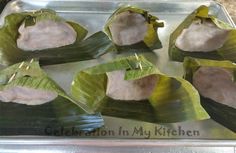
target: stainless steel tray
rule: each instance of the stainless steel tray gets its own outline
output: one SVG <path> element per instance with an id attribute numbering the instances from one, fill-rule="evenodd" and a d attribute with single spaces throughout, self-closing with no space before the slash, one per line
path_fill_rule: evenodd
<path id="1" fill-rule="evenodd" d="M 75 145 L 79 145 L 82 152 L 103 152 L 107 151 L 111 152 L 127 152 L 129 148 L 135 148 L 137 152 L 167 151 L 172 152 L 175 150 L 165 150 L 165 148 L 158 150 L 156 147 L 172 146 L 180 152 L 187 152 L 189 149 L 180 151 L 183 146 L 190 147 L 190 151 L 194 151 L 191 147 L 195 147 L 195 153 L 198 149 L 196 148 L 213 146 L 215 148 L 209 152 L 224 152 L 230 153 L 235 151 L 233 146 L 236 146 L 236 134 L 210 119 L 202 121 L 190 121 L 172 124 L 154 124 L 111 117 L 105 117 L 105 127 L 91 134 L 76 133 L 69 137 L 65 135 L 65 131 L 60 126 L 56 129 L 47 129 L 48 135 L 51 135 L 51 137 L 27 136 L 22 136 L 0 137 L 0 152 L 9 151 L 20 149 L 24 150 L 27 146 L 37 150 L 37 143 L 43 147 L 42 150 L 52 149 L 52 146 L 58 146 L 53 150 L 58 152 L 62 149 L 67 149 L 71 152 L 76 149 Z M 102 29 L 106 20 L 117 7 L 123 5 L 134 5 L 148 10 L 165 22 L 165 26 L 158 31 L 161 40 L 163 44 L 163 48 L 155 51 L 160 57 L 156 64 L 163 72 L 170 75 L 181 76 L 183 72 L 181 63 L 168 61 L 168 40 L 170 34 L 186 16 L 199 6 L 204 5 L 210 6 L 211 13 L 217 16 L 222 20 L 234 26 L 235 26 L 232 20 L 223 6 L 213 1 L 195 0 L 196 1 L 186 0 L 178 0 L 174 1 L 168 0 L 148 0 L 144 1 L 138 0 L 119 0 L 117 1 L 109 0 L 36 0 L 15 0 L 8 4 L 0 16 L 0 26 L 4 21 L 4 17 L 12 12 L 31 11 L 43 8 L 49 8 L 56 11 L 65 18 L 76 21 L 83 25 L 89 30 L 89 35 Z M 87 67 L 94 65 L 100 62 L 99 60 L 88 61 L 73 63 L 47 66 L 43 69 L 67 91 L 72 80 L 74 74 L 81 69 Z M 111 58 L 108 54 L 101 59 L 104 60 Z M 111 146 L 109 151 L 103 147 L 107 145 Z M 123 146 L 127 147 L 120 150 L 115 150 Z M 92 150 L 91 146 L 101 150 Z M 52 137 L 59 134 L 62 137 Z M 208 152 L 205 149 L 198 152 Z M 220 146 L 224 146 L 226 148 L 219 149 Z M 136 148 L 140 145 L 145 145 L 142 147 Z M 152 140 L 142 140 L 144 139 L 154 139 Z M 173 140 L 162 140 L 164 139 L 171 139 Z M 173 130 L 177 131 L 177 135 Z M 217 139 L 223 141 L 216 141 Z M 179 139 L 175 141 L 174 139 Z M 23 145 L 23 143 L 28 145 Z"/>

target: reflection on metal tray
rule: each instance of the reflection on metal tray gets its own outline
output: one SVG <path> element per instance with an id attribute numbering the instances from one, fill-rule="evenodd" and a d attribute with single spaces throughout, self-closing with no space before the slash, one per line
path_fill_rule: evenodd
<path id="1" fill-rule="evenodd" d="M 210 6 L 210 10 L 211 14 L 215 15 L 222 20 L 234 26 L 235 26 L 224 7 L 213 1 L 205 1 L 201 0 L 195 1 L 156 1 L 152 0 L 142 1 L 137 0 L 131 1 L 122 0 L 118 1 L 106 0 L 102 1 L 94 0 L 68 0 L 39 0 L 35 1 L 27 0 L 16 0 L 8 4 L 2 13 L 0 20 L 0 24 L 3 24 L 5 16 L 13 12 L 32 11 L 43 8 L 49 8 L 58 12 L 60 16 L 62 16 L 67 19 L 73 20 L 78 22 L 87 28 L 90 34 L 91 34 L 102 29 L 106 20 L 117 7 L 128 4 L 140 7 L 148 10 L 165 22 L 165 27 L 158 30 L 164 48 L 154 51 L 159 60 L 153 59 L 153 61 L 158 67 L 163 72 L 173 76 L 182 76 L 183 72 L 182 63 L 176 62 L 170 62 L 168 58 L 168 41 L 170 34 L 186 16 L 199 6 L 204 5 Z M 84 134 L 72 129 L 65 129 L 61 127 L 54 129 L 49 128 L 45 129 L 46 134 L 51 135 L 59 135 L 64 136 L 71 135 L 76 137 L 97 138 L 143 138 L 147 139 L 160 138 L 210 139 L 218 139 L 231 140 L 236 139 L 236 134 L 210 119 L 202 121 L 190 121 L 172 124 L 153 124 L 145 122 L 109 117 L 105 117 L 105 127 L 89 134 Z M 68 92 L 70 84 L 75 73 L 82 69 L 110 59 L 113 56 L 107 55 L 98 60 L 87 61 L 49 66 L 45 66 L 44 69 L 52 78 Z M 14 142 L 14 137 L 0 137 L 0 142 Z M 99 140 L 97 145 L 101 144 L 104 140 Z M 38 137 L 31 137 L 32 139 L 37 140 Z M 152 57 L 152 54 L 147 54 L 146 56 Z M 17 139 L 22 139 L 18 135 Z M 53 142 L 56 139 L 52 139 Z"/>

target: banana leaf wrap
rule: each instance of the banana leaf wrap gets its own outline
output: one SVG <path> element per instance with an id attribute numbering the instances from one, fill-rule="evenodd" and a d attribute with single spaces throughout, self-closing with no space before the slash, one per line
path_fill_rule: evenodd
<path id="1" fill-rule="evenodd" d="M 164 123 L 169 123 L 190 120 L 200 120 L 207 119 L 209 116 L 201 106 L 200 103 L 200 99 L 197 91 L 188 82 L 183 79 L 175 77 L 170 77 L 161 73 L 156 67 L 142 56 L 131 56 L 129 57 L 122 58 L 103 64 L 78 72 L 74 78 L 71 89 L 71 93 L 75 99 L 89 106 L 94 112 L 100 112 L 104 115 L 144 121 L 148 122 L 157 123 L 163 122 Z M 117 71 L 115 70 L 125 70 L 125 75 L 124 80 L 136 80 L 151 75 L 158 76 L 159 80 L 151 94 L 146 100 L 116 100 L 106 95 L 108 79 L 107 72 Z"/>
<path id="2" fill-rule="evenodd" d="M 201 99 L 201 103 L 204 108 L 208 113 L 212 119 L 219 123 L 235 132 L 236 132 L 236 124 L 235 120 L 236 116 L 236 109 L 232 106 L 224 104 L 221 103 L 207 97 L 200 95 Z M 192 83 L 193 81 L 193 76 L 196 71 L 201 67 L 214 67 L 223 68 L 232 71 L 233 73 L 232 83 L 235 83 L 236 73 L 236 65 L 230 61 L 220 61 L 212 60 L 200 59 L 188 57 L 186 57 L 184 61 L 185 74 L 184 78 Z"/>
<path id="3" fill-rule="evenodd" d="M 158 21 L 159 19 L 155 16 L 151 15 L 148 11 L 138 8 L 131 6 L 123 6 L 119 8 L 108 18 L 108 19 L 104 27 L 104 30 L 110 38 L 112 41 L 113 39 L 112 34 L 110 29 L 109 27 L 120 13 L 127 12 L 136 13 L 141 15 L 145 18 L 147 26 L 147 30 L 143 40 L 140 42 L 135 43 L 130 45 L 119 45 L 115 44 L 118 53 L 120 52 L 129 50 L 137 52 L 149 52 L 153 50 L 151 49 L 157 49 L 162 48 L 162 44 L 158 36 L 158 28 L 164 27 L 164 23 L 160 21 Z"/>
<path id="4" fill-rule="evenodd" d="M 86 107 L 69 97 L 53 80 L 49 78 L 46 74 L 39 66 L 39 62 L 32 59 L 31 61 L 25 61 L 11 66 L 1 71 L 0 72 L 0 89 L 2 93 L 4 90 L 11 89 L 15 87 L 25 87 L 31 89 L 43 90 L 44 91 L 53 92 L 57 94 L 57 97 L 51 101 L 42 104 L 36 105 L 32 105 L 24 104 L 13 102 L 4 102 L 0 101 L 0 135 L 16 135 L 20 134 L 41 135 L 65 135 L 65 133 L 53 133 L 57 129 L 62 127 L 63 128 L 69 130 L 73 129 L 79 131 L 91 131 L 95 129 L 103 126 L 103 120 L 100 114 L 96 113 L 90 114 L 90 112 L 86 110 Z M 52 131 L 45 131 L 48 127 Z"/>
<path id="5" fill-rule="evenodd" d="M 178 61 L 182 62 L 184 59 L 184 57 L 188 56 L 198 58 L 208 59 L 219 60 L 229 60 L 235 62 L 236 60 L 236 29 L 230 25 L 220 20 L 216 17 L 212 15 L 209 15 L 209 9 L 208 7 L 203 5 L 204 6 L 201 6 L 193 12 L 188 16 L 185 19 L 176 29 L 173 33 L 171 33 L 169 41 L 169 55 L 171 60 Z M 222 29 L 229 30 L 229 33 L 226 40 L 223 45 L 223 46 L 215 50 L 213 50 L 209 52 L 199 52 L 201 51 L 196 52 L 192 52 L 184 51 L 179 48 L 175 45 L 175 43 L 178 37 L 182 32 L 182 31 L 190 26 L 193 21 L 198 19 L 202 20 L 200 21 L 208 20 L 213 23 L 219 28 Z"/>
<path id="6" fill-rule="evenodd" d="M 17 42 L 16 44 L 17 39 L 20 35 L 18 31 L 19 27 L 24 23 L 25 27 L 32 26 L 39 21 L 46 20 L 60 21 L 64 21 L 61 17 L 57 16 L 55 12 L 51 10 L 40 10 L 35 12 L 30 12 L 14 13 L 9 15 L 5 17 L 4 25 L 0 29 L 0 64 L 5 65 L 11 65 L 22 61 L 29 60 L 32 58 L 38 58 L 40 62 L 40 65 L 47 65 L 78 61 L 93 59 L 98 57 L 114 49 L 114 47 L 112 43 L 106 35 L 106 34 L 100 31 L 92 35 L 84 40 L 88 32 L 87 30 L 80 25 L 74 22 L 69 21 L 65 21 L 67 23 L 74 29 L 77 34 L 76 40 L 73 44 L 60 47 L 40 50 L 30 51 L 25 51 L 17 47 Z"/>

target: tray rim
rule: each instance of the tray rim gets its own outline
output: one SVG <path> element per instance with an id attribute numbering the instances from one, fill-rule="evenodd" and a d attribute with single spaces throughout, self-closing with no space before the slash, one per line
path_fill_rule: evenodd
<path id="1" fill-rule="evenodd" d="M 228 140 L 230 139 L 223 139 L 219 140 L 213 139 L 195 139 L 171 138 L 173 139 L 165 138 L 152 139 L 134 138 L 86 138 L 59 136 L 60 137 L 50 136 L 45 136 L 29 135 L 31 136 L 23 135 L 18 135 L 14 136 L 0 136 L 0 152 L 1 150 L 1 145 L 7 144 L 16 145 L 66 145 L 95 146 L 102 146 L 106 147 L 108 143 L 112 147 L 119 146 L 117 147 L 125 146 L 129 147 L 134 146 L 139 146 L 141 145 L 146 147 L 149 146 L 169 146 L 173 147 L 176 146 L 180 146 L 209 147 L 207 146 L 214 147 L 236 147 L 236 139 Z M 214 0 L 159 0 L 158 3 L 186 3 L 197 2 L 214 3 L 222 8 L 222 10 L 226 14 L 227 18 L 232 26 L 236 27 L 236 23 L 232 19 L 224 5 Z M 69 1 L 94 2 L 100 2 L 98 3 L 107 2 L 145 2 L 142 0 L 101 0 L 66 0 Z M 25 2 L 32 0 L 12 0 L 7 4 L 0 15 L 0 19 L 4 13 L 5 8 L 16 2 L 20 1 Z M 65 0 L 49 0 L 57 2 L 55 1 L 61 2 Z M 158 2 L 155 0 L 145 0 L 151 2 Z M 47 0 L 36 0 L 39 1 L 49 1 Z"/>
<path id="2" fill-rule="evenodd" d="M 33 136 L 16 137 L 12 136 L 14 137 L 4 137 L 0 139 L 1 141 L 0 146 L 5 144 L 24 145 L 56 145 L 72 145 L 93 146 L 100 146 L 107 147 L 107 143 L 108 145 L 113 147 L 118 146 L 139 146 L 141 145 L 146 147 L 149 146 L 182 146 L 203 147 L 220 147 L 218 146 L 225 147 L 236 147 L 236 140 L 206 140 L 196 139 L 198 140 L 190 139 L 192 140 L 186 139 L 112 139 L 114 138 L 108 139 L 103 139 L 99 138 L 91 139 L 85 138 L 77 139 L 79 138 L 58 137 L 38 136 L 38 138 L 33 137 Z"/>
<path id="3" fill-rule="evenodd" d="M 209 3 L 214 3 L 219 6 L 227 17 L 228 20 L 233 27 L 236 27 L 236 23 L 235 23 L 224 5 L 219 2 L 215 0 L 158 0 L 158 4 L 159 3 L 189 3 L 193 2 L 198 3 L 202 2 Z M 100 2 L 98 3 L 107 2 L 116 2 L 120 3 L 125 2 L 145 2 L 142 0 L 117 0 L 119 1 L 114 0 L 65 0 L 71 2 L 73 1 L 84 2 Z M 6 12 L 6 7 L 7 9 L 10 5 L 14 5 L 14 3 L 21 2 L 31 2 L 31 0 L 11 0 L 11 1 L 7 3 L 7 4 L 4 8 L 0 14 L 0 21 L 1 19 L 2 18 L 6 18 L 4 17 L 8 15 L 8 12 Z M 64 0 L 50 0 L 52 2 L 61 2 L 66 1 Z M 49 1 L 47 0 L 34 0 L 40 2 L 44 2 Z M 145 0 L 148 2 L 157 2 L 156 0 Z"/>

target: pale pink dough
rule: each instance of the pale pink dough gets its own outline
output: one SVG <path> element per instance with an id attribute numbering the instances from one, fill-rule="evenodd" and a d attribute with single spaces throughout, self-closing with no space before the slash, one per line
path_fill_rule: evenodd
<path id="1" fill-rule="evenodd" d="M 21 104 L 32 105 L 38 105 L 43 104 L 47 102 L 49 102 L 53 100 L 58 96 L 57 93 L 52 92 L 48 91 L 41 90 L 16 86 L 18 87 L 9 88 L 11 89 L 6 89 L 2 91 L 0 91 L 0 100 L 3 102 L 13 102 Z"/>
<path id="2" fill-rule="evenodd" d="M 27 51 L 41 50 L 51 48 L 55 48 L 72 44 L 76 41 L 77 34 L 75 31 L 68 23 L 64 22 L 59 22 L 48 20 L 38 21 L 35 25 L 25 27 L 23 23 L 18 30 L 20 34 L 20 35 L 18 39 L 17 40 L 17 47 L 21 49 Z"/>
<path id="3" fill-rule="evenodd" d="M 194 73 L 193 78 L 193 84 L 197 89 L 202 96 L 209 98 L 217 102 L 236 108 L 236 84 L 233 80 L 233 73 L 228 70 L 223 68 L 213 67 L 201 67 Z"/>
<path id="4" fill-rule="evenodd" d="M 158 81 L 158 76 L 154 75 L 151 75 L 140 79 L 134 80 L 124 80 L 125 71 L 121 70 L 117 71 L 109 72 L 107 73 L 108 79 L 107 90 L 106 92 L 107 96 L 108 96 L 114 99 L 121 100 L 137 100 L 135 101 L 147 99 L 151 94 L 155 87 Z"/>

